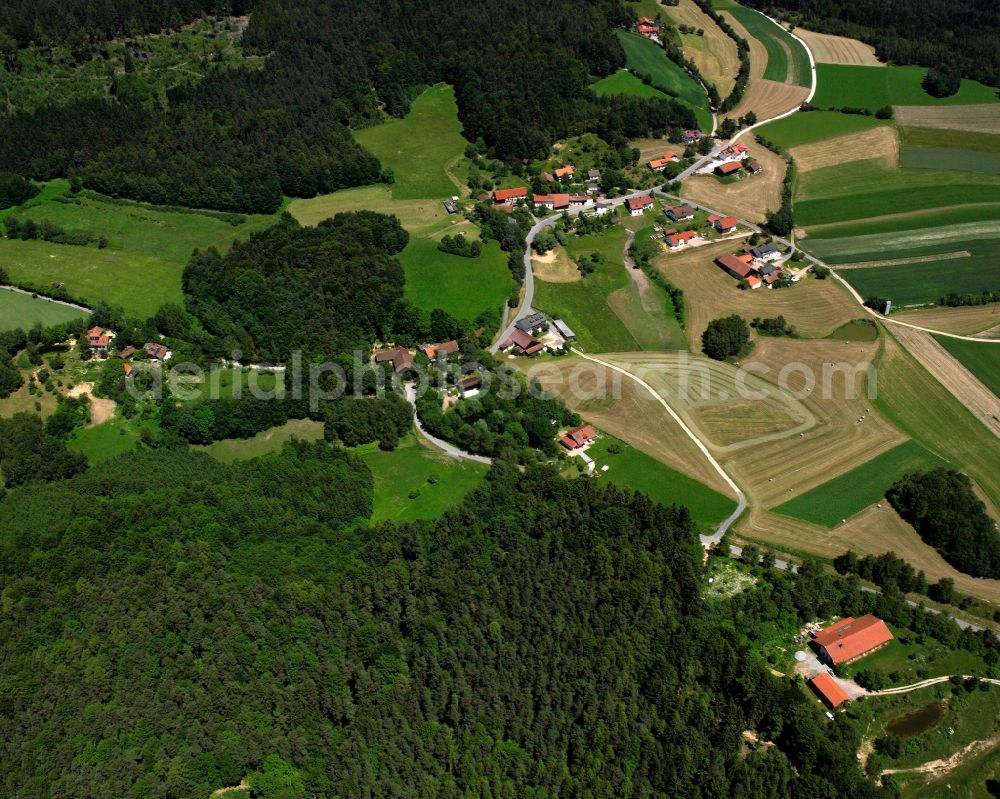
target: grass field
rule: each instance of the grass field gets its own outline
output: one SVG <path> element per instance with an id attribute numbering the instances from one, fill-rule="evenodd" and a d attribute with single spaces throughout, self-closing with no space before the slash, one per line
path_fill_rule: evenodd
<path id="1" fill-rule="evenodd" d="M 834 239 L 866 236 L 878 234 L 895 234 L 941 227 L 949 228 L 972 222 L 994 223 L 1000 218 L 1000 202 L 951 208 L 929 209 L 922 211 L 888 216 L 866 220 L 852 221 L 810 228 L 808 238 L 814 241 L 826 239 Z"/>
<path id="2" fill-rule="evenodd" d="M 453 89 L 444 83 L 426 89 L 413 103 L 411 109 L 405 118 L 392 120 L 354 133 L 357 141 L 377 156 L 383 166 L 393 169 L 395 181 L 392 185 L 392 197 L 397 200 L 430 199 L 445 199 L 459 192 L 459 187 L 448 175 L 448 171 L 462 160 L 466 142 L 461 133 L 462 128 L 457 116 L 457 107 Z"/>
<path id="3" fill-rule="evenodd" d="M 635 33 L 618 29 L 616 31 L 626 56 L 626 64 L 630 71 L 651 75 L 654 85 L 672 94 L 696 113 L 700 127 L 705 130 L 711 130 L 712 126 L 707 97 L 700 85 L 677 64 L 668 58 L 662 48 L 655 43 Z"/>
<path id="4" fill-rule="evenodd" d="M 898 130 L 901 145 L 908 147 L 948 148 L 974 151 L 980 153 L 1000 153 L 1000 134 L 989 134 L 966 131 L 934 128 L 910 127 L 900 126 Z"/>
<path id="5" fill-rule="evenodd" d="M 962 80 L 960 89 L 955 95 L 945 98 L 934 98 L 920 86 L 927 71 L 925 67 L 911 66 L 874 67 L 851 65 L 817 64 L 817 91 L 811 103 L 821 108 L 846 106 L 867 107 L 873 110 L 886 106 L 944 105 L 949 106 L 998 102 L 996 90 L 971 80 Z"/>
<path id="6" fill-rule="evenodd" d="M 890 630 L 895 638 L 880 649 L 848 665 L 840 667 L 845 675 L 852 676 L 863 670 L 868 669 L 895 676 L 889 685 L 906 685 L 926 678 L 959 674 L 985 675 L 987 668 L 981 657 L 965 650 L 949 647 L 926 636 L 918 635 L 907 629 L 891 625 Z"/>
<path id="7" fill-rule="evenodd" d="M 811 82 L 811 72 L 808 56 L 803 46 L 781 27 L 754 10 L 740 6 L 727 7 L 727 11 L 739 20 L 749 33 L 763 44 L 767 54 L 767 64 L 763 73 L 764 79 L 795 84 L 801 86 L 809 86 Z"/>
<path id="8" fill-rule="evenodd" d="M 598 96 L 619 95 L 625 95 L 641 97 L 649 97 L 668 98 L 666 94 L 653 86 L 644 83 L 627 69 L 623 68 L 616 72 L 592 84 L 591 88 Z"/>
<path id="9" fill-rule="evenodd" d="M 105 461 L 122 453 L 133 450 L 140 439 L 141 429 L 148 429 L 156 434 L 159 427 L 157 420 L 146 420 L 139 423 L 117 417 L 109 421 L 95 426 L 78 429 L 72 434 L 67 444 L 70 449 L 83 453 L 91 465 Z"/>
<path id="10" fill-rule="evenodd" d="M 247 460 L 271 453 L 280 452 L 285 443 L 295 438 L 306 441 L 315 441 L 323 438 L 323 423 L 304 418 L 303 420 L 291 420 L 284 424 L 264 431 L 248 439 L 228 439 L 217 441 L 205 446 L 193 447 L 202 450 L 212 457 L 224 463 Z"/>
<path id="11" fill-rule="evenodd" d="M 890 336 L 886 336 L 883 342 L 884 348 L 876 364 L 878 368 L 878 392 L 872 401 L 877 410 L 897 427 L 928 449 L 966 472 L 978 483 L 995 507 L 1000 507 L 1000 440 L 986 432 L 981 422 Z"/>
<path id="12" fill-rule="evenodd" d="M 588 449 L 588 455 L 594 459 L 597 465 L 594 473 L 598 480 L 606 480 L 620 487 L 632 488 L 665 505 L 677 504 L 686 506 L 693 517 L 705 531 L 712 529 L 733 511 L 733 501 L 693 479 L 673 469 L 623 441 L 607 436 L 603 436 Z M 608 447 L 614 445 L 621 451 L 613 454 L 608 451 Z M 608 467 L 607 473 L 601 470 L 604 466 Z"/>
<path id="13" fill-rule="evenodd" d="M 942 336 L 934 336 L 938 343 L 959 361 L 996 395 L 1000 398 L 1000 344 L 980 343 L 968 341 Z"/>
<path id="14" fill-rule="evenodd" d="M 447 508 L 457 503 L 471 490 L 479 484 L 488 469 L 485 465 L 452 459 L 417 442 L 413 435 L 409 435 L 400 441 L 399 446 L 391 452 L 383 452 L 374 444 L 354 449 L 372 471 L 375 483 L 373 523 L 389 520 L 402 522 L 436 518 Z M 412 492 L 418 494 L 413 498 L 409 497 Z"/>
<path id="15" fill-rule="evenodd" d="M 36 298 L 10 290 L 0 289 L 0 330 L 19 328 L 27 330 L 37 323 L 46 327 L 70 321 L 85 316 L 85 312 L 57 304 L 40 297 Z"/>
<path id="16" fill-rule="evenodd" d="M 122 307 L 127 312 L 143 319 L 150 317 L 164 303 L 183 304 L 181 284 L 182 263 L 164 260 L 153 256 L 110 250 L 54 244 L 42 241 L 28 241 L 1 239 L 0 244 L 0 262 L 14 284 L 51 292 L 54 283 L 61 282 L 72 297 L 91 307 L 102 301 Z"/>
<path id="17" fill-rule="evenodd" d="M 467 258 L 440 252 L 435 239 L 413 237 L 399 257 L 406 276 L 406 294 L 417 307 L 428 311 L 438 307 L 458 318 L 473 319 L 484 310 L 499 310 L 514 285 L 507 263 L 507 256 L 495 241 L 487 242 L 478 258 Z M 478 237 L 478 230 L 471 225 L 465 236 Z"/>
<path id="18" fill-rule="evenodd" d="M 996 175 L 1000 175 L 1000 153 L 992 152 L 978 152 L 966 149 L 934 147 L 918 147 L 904 146 L 900 152 L 900 166 L 907 168 L 932 169 L 946 169 Z"/>
<path id="19" fill-rule="evenodd" d="M 867 507 L 882 500 L 887 489 L 900 477 L 913 471 L 945 465 L 944 461 L 913 441 L 909 441 L 882 453 L 866 463 L 776 507 L 774 511 L 828 527 L 833 527 Z"/>
<path id="20" fill-rule="evenodd" d="M 1000 103 L 979 103 L 965 106 L 932 106 L 920 105 L 895 107 L 895 114 L 898 124 L 906 126 L 958 131 L 964 133 L 974 133 L 995 136 L 1000 127 Z"/>
<path id="21" fill-rule="evenodd" d="M 869 129 L 891 123 L 873 117 L 824 111 L 815 111 L 806 113 L 797 113 L 783 119 L 769 123 L 758 129 L 759 134 L 782 147 L 789 148 Z"/>

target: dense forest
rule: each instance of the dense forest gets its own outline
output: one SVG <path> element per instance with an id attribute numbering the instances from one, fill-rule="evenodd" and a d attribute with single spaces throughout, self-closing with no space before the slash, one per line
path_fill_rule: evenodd
<path id="1" fill-rule="evenodd" d="M 215 71 L 198 84 L 168 91 L 166 110 L 111 93 L 106 99 L 84 100 L 0 119 L 0 168 L 38 179 L 78 174 L 88 187 L 113 196 L 234 211 L 275 212 L 283 195 L 306 196 L 385 179 L 377 159 L 354 142 L 348 127 L 374 124 L 387 114 L 404 115 L 420 87 L 445 80 L 454 85 L 465 135 L 471 142 L 481 138 L 494 156 L 513 162 L 546 155 L 555 139 L 589 130 L 633 138 L 670 127 L 691 127 L 696 122 L 690 110 L 672 100 L 625 97 L 598 98 L 589 89 L 591 77 L 609 74 L 625 62 L 612 27 L 628 24 L 632 16 L 618 0 L 532 2 L 528 0 L 403 0 L 342 3 L 329 0 L 273 0 L 255 5 L 242 44 L 246 53 L 267 56 L 264 68 Z M 123 11 L 124 3 L 93 8 L 79 1 L 56 21 L 38 23 L 40 5 L 18 2 L 13 21 L 0 20 L 0 39 L 13 40 L 1 30 L 8 25 L 20 43 L 72 35 L 86 42 L 121 33 L 153 30 L 198 14 L 207 3 L 161 1 Z M 18 70 L 17 52 L 7 54 L 4 68 Z"/>
<path id="2" fill-rule="evenodd" d="M 161 449 L 128 454 L 69 480 L 21 486 L 5 496 L 0 517 L 0 653 L 6 674 L 0 693 L 0 742 L 5 796 L 199 797 L 252 774 L 260 797 L 643 797 L 879 797 L 857 770 L 850 730 L 830 725 L 796 685 L 774 679 L 751 653 L 745 634 L 760 622 L 877 600 L 810 572 L 729 605 L 709 607 L 699 597 L 701 553 L 689 514 L 586 479 L 566 482 L 549 468 L 496 465 L 484 484 L 438 521 L 355 528 L 371 511 L 372 481 L 364 465 L 323 442 L 288 445 L 283 453 L 228 467 L 188 450 Z M 744 729 L 754 729 L 778 747 L 740 752 Z"/>
<path id="3" fill-rule="evenodd" d="M 963 474 L 946 468 L 937 468 L 930 471 L 906 475 L 891 486 L 886 496 L 901 517 L 911 524 L 926 543 L 938 550 L 944 559 L 957 569 L 975 577 L 1000 578 L 1000 531 L 975 492 L 969 478 Z"/>
<path id="4" fill-rule="evenodd" d="M 1000 7 L 991 0 L 869 0 L 865 2 L 844 2 L 840 0 L 744 0 L 745 4 L 763 11 L 788 16 L 811 30 L 856 38 L 874 45 L 879 58 L 901 64 L 916 64 L 929 67 L 947 66 L 956 68 L 962 75 L 995 87 L 1000 85 L 1000 52 L 997 47 L 997 32 L 1000 28 Z"/>

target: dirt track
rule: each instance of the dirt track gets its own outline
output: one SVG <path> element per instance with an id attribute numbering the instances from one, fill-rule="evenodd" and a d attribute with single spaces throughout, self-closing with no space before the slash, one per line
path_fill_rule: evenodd
<path id="1" fill-rule="evenodd" d="M 924 332 L 896 325 L 893 332 L 900 344 L 914 356 L 921 364 L 995 435 L 1000 438 L 1000 400 L 963 365 L 953 357 L 930 335 Z"/>
<path id="2" fill-rule="evenodd" d="M 91 404 L 91 419 L 87 427 L 92 427 L 110 420 L 114 416 L 116 405 L 115 400 L 95 397 L 93 393 L 94 382 L 86 382 L 78 384 L 68 391 L 67 395 L 71 397 L 87 396 Z"/>

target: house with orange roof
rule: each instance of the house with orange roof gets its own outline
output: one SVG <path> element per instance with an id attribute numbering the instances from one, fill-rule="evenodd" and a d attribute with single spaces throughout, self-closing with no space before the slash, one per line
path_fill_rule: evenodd
<path id="1" fill-rule="evenodd" d="M 662 171 L 669 163 L 678 161 L 679 159 L 673 151 L 667 151 L 662 158 L 650 160 L 648 163 L 649 168 L 655 171 Z"/>
<path id="2" fill-rule="evenodd" d="M 677 249 L 689 243 L 697 237 L 696 231 L 688 230 L 666 236 L 665 240 L 668 246 L 672 249 Z"/>
<path id="3" fill-rule="evenodd" d="M 554 174 L 557 180 L 561 180 L 564 178 L 570 178 L 574 176 L 575 172 L 575 167 L 570 165 L 554 169 Z"/>
<path id="4" fill-rule="evenodd" d="M 836 679 L 826 672 L 821 672 L 812 678 L 809 682 L 810 686 L 831 709 L 834 709 L 845 703 L 850 701 L 850 697 L 837 681 Z"/>
<path id="5" fill-rule="evenodd" d="M 643 195 L 636 197 L 630 197 L 626 200 L 626 204 L 631 216 L 641 216 L 644 211 L 652 209 L 654 204 L 651 195 Z"/>
<path id="6" fill-rule="evenodd" d="M 721 151 L 718 158 L 723 161 L 739 161 L 743 159 L 749 150 L 746 145 L 740 142 L 739 142 Z"/>
<path id="7" fill-rule="evenodd" d="M 570 431 L 560 439 L 560 443 L 568 450 L 573 451 L 593 442 L 597 436 L 597 430 L 588 424 L 584 424 Z"/>
<path id="8" fill-rule="evenodd" d="M 737 173 L 741 168 L 741 163 L 738 161 L 730 161 L 719 164 L 715 169 L 716 174 L 723 176 L 728 176 Z"/>
<path id="9" fill-rule="evenodd" d="M 732 216 L 720 217 L 713 215 L 714 217 L 709 217 L 710 224 L 720 233 L 727 233 L 736 228 L 738 224 L 738 219 Z"/>
<path id="10" fill-rule="evenodd" d="M 567 193 L 558 193 L 554 194 L 541 195 L 537 194 L 533 195 L 533 201 L 535 205 L 551 210 L 562 210 L 567 209 L 570 205 L 570 195 Z"/>
<path id="11" fill-rule="evenodd" d="M 733 277 L 740 280 L 746 279 L 756 271 L 751 264 L 732 254 L 727 253 L 716 258 L 716 263 Z"/>
<path id="12" fill-rule="evenodd" d="M 397 374 L 403 371 L 407 368 L 412 365 L 412 356 L 408 349 L 400 347 L 378 350 L 374 354 L 374 360 L 376 364 L 388 362 L 392 365 L 394 372 Z"/>
<path id="13" fill-rule="evenodd" d="M 87 345 L 90 349 L 100 352 L 106 352 L 111 341 L 115 336 L 114 332 L 95 326 L 86 331 Z"/>
<path id="14" fill-rule="evenodd" d="M 890 642 L 894 637 L 883 620 L 871 614 L 858 618 L 848 617 L 822 630 L 815 635 L 812 642 L 820 661 L 834 667 L 849 663 L 880 648 Z"/>
<path id="15" fill-rule="evenodd" d="M 750 289 L 759 289 L 762 284 L 760 278 L 753 275 L 748 275 L 746 279 Z"/>
<path id="16" fill-rule="evenodd" d="M 494 202 L 498 204 L 512 205 L 516 202 L 527 198 L 528 192 L 526 187 L 515 187 L 517 188 L 499 189 L 494 190 L 493 195 Z"/>

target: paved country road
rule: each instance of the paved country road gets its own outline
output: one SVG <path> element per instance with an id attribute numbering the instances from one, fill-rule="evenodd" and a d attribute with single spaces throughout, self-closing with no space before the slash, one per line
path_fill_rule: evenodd
<path id="1" fill-rule="evenodd" d="M 488 465 L 492 464 L 492 459 L 484 456 L 472 454 L 461 449 L 444 440 L 432 435 L 427 431 L 416 413 L 416 387 L 414 383 L 407 383 L 405 387 L 406 398 L 414 409 L 414 421 L 418 431 L 424 437 L 434 446 L 452 458 L 480 463 Z"/>

